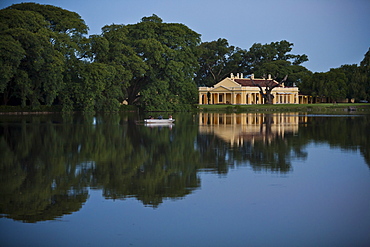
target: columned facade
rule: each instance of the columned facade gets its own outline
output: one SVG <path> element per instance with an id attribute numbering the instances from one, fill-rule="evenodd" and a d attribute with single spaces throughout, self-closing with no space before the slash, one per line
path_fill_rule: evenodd
<path id="1" fill-rule="evenodd" d="M 264 104 L 263 99 L 261 96 L 259 87 L 254 85 L 249 78 L 243 78 L 231 76 L 231 77 L 226 78 L 212 87 L 199 87 L 199 104 L 230 104 L 234 105 L 257 104 Z M 272 95 L 274 95 L 273 104 L 298 104 L 302 102 L 304 98 L 299 98 L 298 93 L 298 87 L 285 87 L 283 85 L 275 87 L 272 91 Z M 256 79 L 252 78 L 254 83 L 259 83 L 265 91 L 265 87 L 263 83 L 270 83 L 271 86 L 278 83 L 271 79 L 267 80 L 263 79 Z"/>

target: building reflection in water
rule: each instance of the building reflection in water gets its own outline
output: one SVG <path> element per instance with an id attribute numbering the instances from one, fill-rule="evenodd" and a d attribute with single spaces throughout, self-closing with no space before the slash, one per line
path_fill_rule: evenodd
<path id="1" fill-rule="evenodd" d="M 284 138 L 284 135 L 288 133 L 297 134 L 299 123 L 307 122 L 307 115 L 300 115 L 296 113 L 276 113 L 272 114 L 256 113 L 199 113 L 199 132 L 205 134 L 214 134 L 226 142 L 237 146 L 241 145 L 245 142 L 253 143 L 258 140 L 258 141 L 269 142 L 277 137 Z"/>

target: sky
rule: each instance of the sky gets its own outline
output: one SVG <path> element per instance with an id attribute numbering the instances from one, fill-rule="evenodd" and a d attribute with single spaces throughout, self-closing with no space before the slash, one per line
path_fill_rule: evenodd
<path id="1" fill-rule="evenodd" d="M 370 0 L 36 0 L 32 1 L 22 0 L 0 0 L 0 9 L 22 2 L 35 2 L 41 4 L 50 4 L 79 14 L 90 29 L 89 34 L 100 34 L 102 26 L 114 24 L 134 24 L 140 22 L 142 17 L 146 17 L 156 14 L 166 23 L 181 23 L 201 35 L 202 42 L 213 41 L 224 37 L 231 45 L 247 50 L 255 43 L 267 44 L 283 40 L 294 44 L 291 54 L 307 54 L 309 61 L 301 64 L 313 72 L 325 72 L 345 64 L 359 64 L 363 59 L 370 46 Z"/>

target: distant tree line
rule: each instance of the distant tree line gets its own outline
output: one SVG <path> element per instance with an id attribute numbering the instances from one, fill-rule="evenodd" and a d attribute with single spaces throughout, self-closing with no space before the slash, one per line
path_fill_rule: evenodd
<path id="1" fill-rule="evenodd" d="M 11 105 L 30 106 L 35 109 L 42 105 L 61 105 L 64 111 L 80 110 L 85 111 L 117 111 L 121 103 L 125 101 L 130 105 L 135 105 L 144 110 L 187 111 L 197 102 L 198 95 L 197 86 L 212 86 L 233 72 L 257 75 L 272 74 L 281 80 L 287 73 L 289 76 L 286 85 L 298 85 L 303 93 L 318 96 L 325 96 L 335 98 L 348 97 L 358 99 L 370 99 L 369 81 L 370 75 L 369 68 L 370 50 L 366 55 L 360 66 L 354 65 L 346 65 L 325 73 L 312 73 L 300 64 L 308 60 L 307 54 L 299 55 L 290 54 L 293 44 L 284 40 L 263 45 L 256 42 L 248 51 L 229 45 L 226 39 L 209 42 L 201 42 L 201 35 L 193 31 L 183 24 L 171 23 L 163 23 L 162 19 L 155 15 L 144 17 L 138 24 L 122 25 L 111 24 L 103 27 L 101 34 L 87 36 L 88 28 L 83 19 L 78 14 L 55 6 L 32 3 L 23 3 L 10 6 L 0 11 L 0 105 Z"/>
<path id="2" fill-rule="evenodd" d="M 198 46 L 199 52 L 199 69 L 196 74 L 195 79 L 198 86 L 212 86 L 226 77 L 231 73 L 236 71 L 247 75 L 253 73 L 257 77 L 263 77 L 268 74 L 273 75 L 277 81 L 282 81 L 285 76 L 289 75 L 285 83 L 286 86 L 298 86 L 301 93 L 320 98 L 328 98 L 333 101 L 349 98 L 356 101 L 365 100 L 370 100 L 370 48 L 361 62 L 359 66 L 355 64 L 351 65 L 344 65 L 339 68 L 334 68 L 327 72 L 319 72 L 313 73 L 300 64 L 309 60 L 306 54 L 296 55 L 288 53 L 292 50 L 293 43 L 284 40 L 263 45 L 258 43 L 253 44 L 249 50 L 245 50 L 229 45 L 226 39 L 218 39 L 217 41 L 207 42 L 203 42 Z"/>
<path id="3" fill-rule="evenodd" d="M 353 99 L 357 102 L 362 101 L 370 101 L 370 47 L 359 66 L 357 64 L 347 65 L 343 65 L 338 68 L 333 68 L 326 72 L 322 72 L 310 73 L 309 76 L 301 78 L 301 82 L 297 83 L 302 94 L 310 95 L 312 96 L 321 98 L 326 97 L 334 101 L 347 98 L 349 100 Z"/>

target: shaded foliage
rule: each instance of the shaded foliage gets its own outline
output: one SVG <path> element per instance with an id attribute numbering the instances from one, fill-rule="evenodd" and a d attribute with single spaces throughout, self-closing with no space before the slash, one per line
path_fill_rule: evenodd
<path id="1" fill-rule="evenodd" d="M 349 100 L 354 99 L 357 103 L 361 100 L 370 100 L 370 73 L 369 71 L 370 49 L 365 55 L 359 66 L 355 64 L 349 65 L 343 65 L 339 68 L 331 69 L 327 72 L 307 74 L 302 81 L 298 82 L 301 93 L 319 97 L 329 97 L 334 101 L 347 98 Z"/>
<path id="2" fill-rule="evenodd" d="M 0 33 L 1 37 L 0 48 L 5 51 L 0 54 L 1 73 L 0 80 L 0 94 L 2 104 L 29 106 L 36 108 L 41 105 L 61 104 L 64 111 L 81 110 L 88 112 L 97 110 L 116 111 L 123 100 L 147 110 L 189 110 L 192 104 L 197 103 L 197 89 L 193 79 L 197 64 L 195 48 L 200 43 L 200 35 L 181 24 L 163 22 L 158 16 L 144 17 L 141 22 L 133 25 L 114 25 L 102 27 L 102 35 L 93 35 L 86 39 L 88 28 L 78 14 L 54 6 L 31 3 L 22 3 L 0 10 Z"/>
<path id="3" fill-rule="evenodd" d="M 163 23 L 158 16 L 154 15 L 150 17 L 144 17 L 141 22 L 133 25 L 113 25 L 104 27 L 102 35 L 94 38 L 96 42 L 94 46 L 95 57 L 95 61 L 116 66 L 128 76 L 122 79 L 126 86 L 125 95 L 128 104 L 134 104 L 146 110 L 189 110 L 192 104 L 196 103 L 197 89 L 193 79 L 193 75 L 197 66 L 195 49 L 200 41 L 200 35 L 191 30 L 182 24 L 170 23 Z"/>
<path id="4" fill-rule="evenodd" d="M 30 105 L 36 108 L 41 104 L 49 105 L 53 104 L 61 91 L 65 90 L 65 82 L 66 73 L 70 74 L 71 70 L 68 65 L 81 63 L 80 59 L 83 57 L 84 51 L 82 44 L 87 40 L 82 36 L 87 33 L 87 27 L 78 14 L 50 5 L 43 5 L 32 3 L 22 3 L 13 5 L 5 9 L 0 10 L 0 36 L 5 38 L 1 44 L 6 53 L 2 53 L 1 59 L 3 74 L 1 81 L 0 93 L 2 97 L 2 103 L 25 106 Z"/>
<path id="5" fill-rule="evenodd" d="M 246 51 L 236 47 L 229 45 L 227 40 L 221 38 L 216 41 L 208 42 L 203 42 L 197 47 L 199 55 L 198 61 L 199 65 L 199 69 L 196 74 L 195 80 L 198 86 L 211 86 L 219 82 L 233 72 L 248 73 L 249 71 L 244 58 Z"/>

